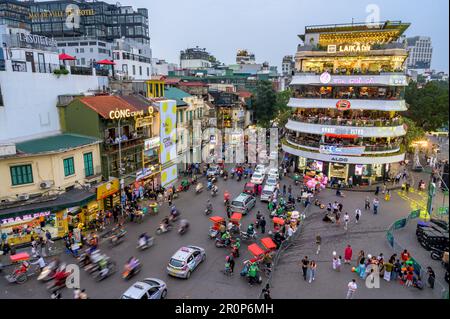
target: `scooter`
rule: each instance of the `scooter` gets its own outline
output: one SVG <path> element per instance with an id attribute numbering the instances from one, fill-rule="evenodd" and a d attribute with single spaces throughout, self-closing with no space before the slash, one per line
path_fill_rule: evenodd
<path id="1" fill-rule="evenodd" d="M 153 237 L 149 237 L 145 242 L 144 239 L 138 241 L 138 244 L 137 249 L 142 251 L 153 246 L 154 244 L 154 239 Z"/>
<path id="2" fill-rule="evenodd" d="M 59 262 L 58 262 L 55 260 L 54 260 L 51 262 L 46 266 L 43 269 L 37 278 L 38 281 L 48 281 L 54 278 L 56 271 L 59 267 Z"/>
<path id="3" fill-rule="evenodd" d="M 108 263 L 106 269 L 101 269 L 103 270 L 97 269 L 97 271 L 92 274 L 96 281 L 100 281 L 104 279 L 105 279 L 113 274 L 117 271 L 116 263 L 112 261 L 108 261 Z"/>
<path id="4" fill-rule="evenodd" d="M 184 235 L 182 234 L 186 233 L 189 228 L 189 225 L 184 225 L 186 226 L 180 226 L 178 229 L 178 234 L 180 235 Z"/>
<path id="5" fill-rule="evenodd" d="M 139 273 L 142 267 L 140 262 L 138 260 L 137 263 L 134 268 L 130 269 L 129 268 L 126 264 L 124 270 L 122 273 L 122 278 L 126 280 L 128 280 L 134 276 Z"/>
<path id="6" fill-rule="evenodd" d="M 212 209 L 208 208 L 206 208 L 204 212 L 205 212 L 205 215 L 210 215 L 212 213 Z"/>
<path id="7" fill-rule="evenodd" d="M 204 188 L 203 185 L 204 184 L 198 183 L 196 186 L 196 194 L 198 194 L 202 192 Z"/>
<path id="8" fill-rule="evenodd" d="M 160 225 L 156 231 L 156 234 L 159 235 L 163 234 L 164 233 L 169 232 L 172 228 L 172 226 L 171 225 L 167 225 L 164 230 L 161 225 Z"/>
<path id="9" fill-rule="evenodd" d="M 219 238 L 217 238 L 215 244 L 216 247 L 218 248 L 222 248 L 230 246 L 231 242 L 231 240 L 228 240 L 230 239 L 224 241 L 223 239 Z"/>
<path id="10" fill-rule="evenodd" d="M 254 230 L 253 234 L 250 235 L 246 232 L 241 231 L 241 239 L 246 240 L 256 240 L 257 238 L 256 232 Z"/>
<path id="11" fill-rule="evenodd" d="M 218 191 L 216 188 L 212 188 L 211 192 L 211 196 L 214 197 L 217 195 Z"/>

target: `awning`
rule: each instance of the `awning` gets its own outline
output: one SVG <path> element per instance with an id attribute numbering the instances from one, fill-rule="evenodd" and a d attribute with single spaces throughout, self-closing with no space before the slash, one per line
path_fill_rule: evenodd
<path id="1" fill-rule="evenodd" d="M 116 63 L 110 60 L 105 59 L 103 60 L 102 60 L 95 62 L 96 64 L 105 65 L 115 65 Z"/>
<path id="2" fill-rule="evenodd" d="M 209 218 L 212 222 L 216 223 L 220 223 L 224 221 L 224 218 L 219 216 L 213 216 Z"/>
<path id="3" fill-rule="evenodd" d="M 266 249 L 271 250 L 276 248 L 276 245 L 270 237 L 266 237 L 262 239 L 261 238 L 261 242 Z"/>
<path id="4" fill-rule="evenodd" d="M 230 220 L 239 222 L 242 218 L 242 214 L 240 213 L 235 212 L 235 213 L 232 214 Z"/>
<path id="5" fill-rule="evenodd" d="M 285 222 L 284 219 L 283 219 L 279 217 L 274 217 L 272 220 L 274 224 L 284 225 Z"/>
<path id="6" fill-rule="evenodd" d="M 258 246 L 258 245 L 254 243 L 248 246 L 248 249 L 251 254 L 256 257 L 259 256 L 263 255 L 265 253 L 263 249 Z"/>
<path id="7" fill-rule="evenodd" d="M 349 139 L 353 139 L 358 138 L 358 135 L 346 134 L 340 134 L 326 133 L 325 136 L 328 137 L 334 138 Z"/>
<path id="8" fill-rule="evenodd" d="M 63 54 L 59 54 L 59 60 L 65 61 L 66 60 L 76 60 L 76 58 L 65 53 L 61 53 Z"/>
<path id="9" fill-rule="evenodd" d="M 22 216 L 28 214 L 32 214 L 47 211 L 55 212 L 67 208 L 78 206 L 85 206 L 91 201 L 96 199 L 96 194 L 92 191 L 77 189 L 73 189 L 73 190 L 66 192 L 51 200 L 43 201 L 43 198 L 38 198 L 42 201 L 33 203 L 33 200 L 29 200 L 21 204 L 18 204 L 13 207 L 5 208 L 0 210 L 0 218 L 8 218 Z"/>

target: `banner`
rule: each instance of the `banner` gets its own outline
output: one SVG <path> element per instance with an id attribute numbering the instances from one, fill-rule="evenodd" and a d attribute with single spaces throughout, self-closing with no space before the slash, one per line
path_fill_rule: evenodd
<path id="1" fill-rule="evenodd" d="M 176 160 L 177 155 L 176 142 L 176 129 L 177 111 L 176 102 L 173 100 L 165 100 L 156 102 L 160 111 L 160 121 L 161 125 L 160 130 L 160 139 L 161 143 L 160 148 L 160 158 L 161 166 L 169 162 Z"/>
<path id="2" fill-rule="evenodd" d="M 165 187 L 176 181 L 177 177 L 177 164 L 175 164 L 163 170 L 161 174 L 161 186 L 164 187 Z"/>
<path id="3" fill-rule="evenodd" d="M 339 155 L 346 155 L 361 156 L 366 148 L 364 146 L 360 147 L 359 146 L 353 147 L 342 147 L 331 145 L 320 145 L 320 150 L 319 148 L 320 153 L 324 154 Z"/>

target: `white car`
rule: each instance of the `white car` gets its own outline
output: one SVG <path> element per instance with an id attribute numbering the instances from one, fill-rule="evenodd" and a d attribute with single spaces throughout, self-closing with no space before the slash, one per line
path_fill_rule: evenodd
<path id="1" fill-rule="evenodd" d="M 252 176 L 252 177 L 250 182 L 257 185 L 262 184 L 264 181 L 265 175 L 259 171 L 256 171 Z"/>
<path id="2" fill-rule="evenodd" d="M 277 168 L 271 168 L 268 173 L 269 178 L 270 177 L 273 177 L 277 179 L 279 179 L 279 173 Z"/>
<path id="3" fill-rule="evenodd" d="M 274 176 L 270 175 L 269 175 L 266 181 L 266 186 L 276 186 L 278 181 Z"/>
<path id="4" fill-rule="evenodd" d="M 206 258 L 206 254 L 205 249 L 195 246 L 189 245 L 191 246 L 185 246 L 181 248 L 173 255 L 168 264 L 167 269 L 167 273 L 172 276 L 177 277 L 188 279 L 190 278 L 192 272 L 197 268 L 200 263 L 204 262 Z"/>
<path id="5" fill-rule="evenodd" d="M 167 286 L 165 282 L 161 280 L 154 278 L 146 278 L 145 280 L 139 281 L 134 284 L 122 295 L 121 299 L 164 299 L 167 295 Z"/>
<path id="6" fill-rule="evenodd" d="M 260 164 L 258 165 L 257 165 L 254 172 L 257 173 L 255 172 L 260 172 L 261 174 L 265 174 L 266 172 L 266 167 L 264 165 Z"/>

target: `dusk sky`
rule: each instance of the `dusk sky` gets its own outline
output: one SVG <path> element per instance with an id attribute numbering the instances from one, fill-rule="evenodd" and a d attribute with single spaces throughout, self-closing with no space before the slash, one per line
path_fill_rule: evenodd
<path id="1" fill-rule="evenodd" d="M 282 56 L 290 54 L 294 55 L 299 41 L 297 34 L 303 33 L 305 25 L 350 23 L 353 17 L 355 22 L 364 22 L 367 16 L 366 5 L 375 4 L 380 6 L 380 20 L 399 20 L 412 23 L 406 32 L 406 36 L 432 36 L 433 52 L 432 69 L 449 72 L 448 56 L 449 48 L 449 0 L 420 1 L 416 0 L 341 0 L 337 1 L 327 0 L 167 0 L 159 1 L 137 0 L 122 0 L 121 5 L 130 4 L 136 7 L 145 7 L 149 9 L 151 45 L 154 57 L 163 58 L 170 62 L 179 63 L 179 51 L 189 47 L 198 46 L 206 49 L 221 61 L 227 64 L 235 62 L 236 50 L 242 48 L 255 53 L 257 62 L 267 61 L 272 65 L 276 65 L 280 68 Z"/>

